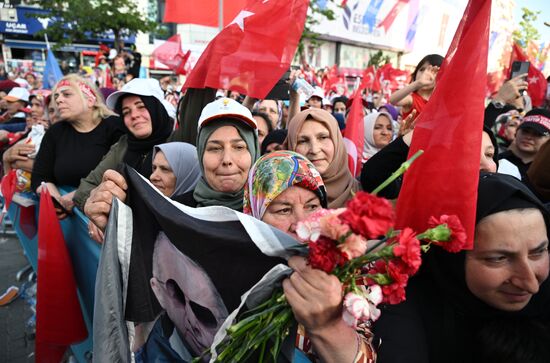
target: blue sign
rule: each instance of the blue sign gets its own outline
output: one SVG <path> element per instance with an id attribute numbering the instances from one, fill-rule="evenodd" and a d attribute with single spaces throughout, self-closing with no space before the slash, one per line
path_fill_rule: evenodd
<path id="1" fill-rule="evenodd" d="M 31 14 L 47 14 L 48 12 L 44 10 L 35 8 L 18 6 L 16 8 L 16 17 L 11 21 L 0 21 L 0 33 L 11 34 L 33 35 L 45 28 L 43 24 L 47 25 L 50 20 L 51 19 L 45 18 L 40 19 L 32 17 Z M 97 38 L 90 38 L 87 40 L 106 42 L 114 42 L 114 35 L 112 30 L 107 30 Z M 135 35 L 130 36 L 122 36 L 122 39 L 125 43 L 130 44 L 135 43 Z"/>
<path id="2" fill-rule="evenodd" d="M 42 10 L 34 8 L 24 7 L 16 7 L 16 17 L 11 21 L 0 21 L 0 32 L 10 34 L 17 34 L 32 35 L 45 28 L 41 23 L 48 20 L 44 19 L 37 19 L 27 15 L 30 14 L 45 14 L 46 12 Z"/>

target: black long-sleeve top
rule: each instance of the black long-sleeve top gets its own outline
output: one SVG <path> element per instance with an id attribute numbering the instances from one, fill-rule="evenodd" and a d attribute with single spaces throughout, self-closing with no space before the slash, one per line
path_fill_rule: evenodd
<path id="1" fill-rule="evenodd" d="M 90 171 L 94 169 L 113 144 L 117 142 L 120 137 L 124 132 L 121 119 L 117 117 L 110 117 L 105 119 L 92 131 L 85 133 L 77 132 L 69 122 L 61 121 L 51 126 L 44 136 L 33 167 L 31 183 L 32 190 L 36 191 L 42 182 L 50 182 L 57 185 L 78 187 L 81 178 L 86 177 Z"/>

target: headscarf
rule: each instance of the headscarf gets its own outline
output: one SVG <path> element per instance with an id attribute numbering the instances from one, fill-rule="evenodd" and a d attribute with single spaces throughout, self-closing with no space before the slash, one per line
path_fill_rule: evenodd
<path id="1" fill-rule="evenodd" d="M 259 155 L 259 150 L 257 132 L 242 121 L 235 119 L 217 119 L 207 123 L 206 125 L 202 126 L 198 133 L 197 142 L 197 151 L 200 168 L 203 175 L 197 184 L 193 195 L 198 207 L 211 206 L 225 206 L 235 210 L 241 210 L 243 203 L 244 187 L 233 193 L 222 192 L 215 190 L 209 186 L 204 176 L 203 158 L 205 150 L 206 144 L 212 134 L 219 128 L 225 126 L 231 126 L 236 128 L 239 134 L 246 144 L 251 157 L 252 164 L 256 161 Z"/>
<path id="2" fill-rule="evenodd" d="M 384 115 L 388 117 L 391 126 L 393 127 L 392 119 L 390 114 L 384 111 L 378 112 L 375 111 L 369 114 L 364 117 L 364 138 L 363 159 L 367 160 L 379 151 L 380 151 L 380 148 L 376 147 L 374 137 L 374 130 L 375 124 L 377 120 L 380 115 Z"/>
<path id="3" fill-rule="evenodd" d="M 325 188 L 321 176 L 310 161 L 300 154 L 290 151 L 277 151 L 264 155 L 254 164 L 250 170 L 244 193 L 244 203 L 243 212 L 261 220 L 269 205 L 284 191 L 293 186 L 298 186 L 313 192 L 318 196 L 323 208 L 327 207 L 327 197 Z"/>
<path id="4" fill-rule="evenodd" d="M 134 136 L 126 126 L 124 126 L 128 139 L 128 147 L 123 160 L 125 163 L 134 168 L 143 176 L 148 178 L 152 172 L 152 152 L 155 145 L 164 143 L 173 130 L 173 121 L 168 115 L 164 107 L 155 97 L 136 95 L 142 100 L 150 116 L 152 124 L 152 131 L 151 135 L 144 139 L 139 139 Z M 127 95 L 119 98 L 115 109 L 118 114 L 122 114 L 122 101 Z"/>
<path id="5" fill-rule="evenodd" d="M 195 188 L 196 185 L 202 175 L 198 159 L 196 147 L 190 144 L 182 142 L 171 142 L 154 146 L 153 157 L 153 161 L 158 151 L 162 151 L 168 162 L 176 178 L 176 183 L 174 191 L 170 197 L 181 195 Z"/>
<path id="6" fill-rule="evenodd" d="M 432 329 L 441 341 L 429 343 L 440 358 L 453 353 L 446 343 L 457 344 L 457 335 L 470 331 L 474 332 L 478 329 L 491 329 L 491 324 L 496 322 L 500 329 L 505 325 L 506 321 L 514 319 L 543 319 L 547 325 L 550 318 L 550 278 L 542 283 L 538 293 L 533 296 L 526 307 L 520 311 L 514 312 L 507 312 L 493 308 L 478 298 L 468 289 L 465 276 L 465 260 L 467 252 L 463 251 L 457 254 L 449 253 L 439 248 L 432 248 L 426 257 L 425 266 L 428 278 L 431 282 L 429 290 L 434 292 L 428 298 L 435 300 L 438 305 L 448 305 L 440 310 L 444 315 L 439 315 L 433 311 L 424 313 L 424 320 L 428 329 Z M 479 182 L 476 220 L 476 224 L 491 215 L 501 212 L 515 209 L 534 208 L 540 210 L 545 220 L 547 233 L 550 233 L 550 215 L 544 206 L 524 184 L 515 178 L 504 174 L 482 173 Z M 485 343 L 479 343 L 472 335 L 472 344 L 479 344 L 485 348 Z M 471 328 L 472 322 L 476 323 L 477 327 Z M 440 329 L 444 325 L 448 329 Z M 458 344 L 468 344 L 466 341 Z"/>
<path id="7" fill-rule="evenodd" d="M 359 183 L 352 175 L 347 166 L 348 160 L 348 156 L 341 133 L 339 130 L 337 122 L 329 112 L 321 109 L 311 108 L 300 112 L 291 119 L 288 126 L 288 135 L 285 143 L 286 149 L 296 151 L 298 134 L 306 120 L 311 120 L 319 122 L 329 130 L 330 136 L 334 146 L 334 156 L 332 161 L 326 171 L 321 175 L 327 190 L 329 208 L 336 208 L 343 207 L 347 200 L 351 199 L 353 195 L 359 188 Z"/>
<path id="8" fill-rule="evenodd" d="M 275 143 L 282 145 L 284 142 L 287 136 L 288 132 L 286 129 L 275 129 L 277 130 L 273 130 L 267 134 L 263 141 L 261 145 L 261 153 L 262 155 L 266 153 L 267 149 L 267 148 L 270 144 Z"/>

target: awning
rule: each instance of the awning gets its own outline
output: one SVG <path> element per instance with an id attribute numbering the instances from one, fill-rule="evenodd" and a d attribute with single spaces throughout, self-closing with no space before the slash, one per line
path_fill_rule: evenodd
<path id="1" fill-rule="evenodd" d="M 34 41 L 14 40 L 6 39 L 4 43 L 8 46 L 12 48 L 33 49 L 47 49 L 45 42 Z M 71 44 L 61 48 L 60 51 L 73 52 L 92 51 L 96 51 L 100 48 L 98 45 L 78 44 Z M 56 43 L 51 43 L 49 44 L 53 45 Z"/>

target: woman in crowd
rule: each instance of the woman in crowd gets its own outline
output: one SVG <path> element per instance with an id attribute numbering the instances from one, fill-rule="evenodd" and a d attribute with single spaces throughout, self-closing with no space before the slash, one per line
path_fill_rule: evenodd
<path id="1" fill-rule="evenodd" d="M 281 150 L 283 149 L 283 144 L 289 132 L 285 129 L 278 129 L 272 131 L 268 134 L 260 145 L 261 155 L 274 151 Z"/>
<path id="2" fill-rule="evenodd" d="M 181 142 L 172 142 L 158 145 L 154 147 L 152 167 L 152 173 L 149 179 L 154 186 L 163 194 L 167 197 L 177 200 L 178 196 L 182 195 L 189 191 L 194 189 L 201 176 L 200 166 L 197 157 L 196 149 L 193 145 Z"/>
<path id="3" fill-rule="evenodd" d="M 450 362 L 514 362 L 550 362 L 550 312 L 548 308 L 550 301 L 548 240 L 550 228 L 550 215 L 538 199 L 519 180 L 506 175 L 482 173 L 479 183 L 475 233 L 473 250 L 453 254 L 432 246 L 422 266 L 423 271 L 411 279 L 407 288 L 407 300 L 401 304 L 386 307 L 374 327 L 375 336 L 380 338 L 379 362 Z"/>
<path id="4" fill-rule="evenodd" d="M 345 324 L 341 317 L 342 295 L 342 287 L 337 278 L 322 271 L 311 268 L 303 257 L 292 257 L 289 261 L 289 266 L 295 271 L 283 284 L 286 297 L 299 323 L 298 333 L 301 337 L 295 354 L 303 359 L 310 359 L 315 362 L 320 360 L 324 362 L 372 362 L 376 358 L 369 341 L 370 333 L 360 335 L 353 329 Z M 271 225 L 296 238 L 296 224 L 318 210 L 327 206 L 326 191 L 321 177 L 311 162 L 301 155 L 290 151 L 276 151 L 261 157 L 251 169 L 245 190 L 244 212 Z"/>
<path id="5" fill-rule="evenodd" d="M 419 62 L 411 76 L 411 83 L 402 89 L 395 92 L 390 96 L 389 102 L 396 106 L 401 106 L 402 118 L 404 119 L 415 109 L 417 114 L 420 114 L 434 91 L 437 73 L 443 62 L 444 58 L 436 54 L 431 54 L 426 56 Z"/>
<path id="6" fill-rule="evenodd" d="M 74 196 L 75 204 L 93 221 L 100 224 L 99 227 L 103 228 L 106 222 L 113 194 L 124 201 L 123 191 L 125 183 L 123 176 L 115 171 L 121 163 L 125 163 L 138 171 L 144 177 L 149 178 L 152 172 L 153 147 L 166 141 L 173 129 L 174 107 L 164 100 L 162 91 L 157 80 L 151 79 L 135 79 L 127 84 L 125 88 L 110 95 L 107 100 L 108 105 L 123 117 L 125 133 L 104 158 L 81 182 Z M 90 234 L 93 235 L 94 230 L 90 229 Z"/>
<path id="7" fill-rule="evenodd" d="M 352 197 L 353 193 L 360 189 L 358 181 L 354 179 L 347 167 L 347 154 L 343 139 L 338 127 L 337 122 L 329 112 L 319 109 L 308 109 L 298 113 L 295 117 L 290 120 L 288 127 L 288 135 L 286 141 L 286 149 L 297 152 L 305 156 L 310 160 L 321 175 L 326 186 L 328 197 L 328 205 L 331 209 L 345 206 L 346 201 Z"/>
<path id="8" fill-rule="evenodd" d="M 66 210 L 71 210 L 73 206 L 73 192 L 61 197 L 56 185 L 63 186 L 78 187 L 80 180 L 93 170 L 112 145 L 116 143 L 123 132 L 117 118 L 107 119 L 112 113 L 106 106 L 97 88 L 78 75 L 73 74 L 64 77 L 56 85 L 53 90 L 53 95 L 58 113 L 61 121 L 51 126 L 44 136 L 33 167 L 31 188 L 39 193 L 41 184 L 45 182 L 53 198 L 57 198 Z"/>
<path id="9" fill-rule="evenodd" d="M 259 153 L 257 139 L 256 124 L 249 110 L 235 101 L 227 98 L 222 98 L 209 104 L 204 108 L 199 121 L 199 130 L 197 144 L 197 153 L 202 175 L 195 188 L 179 196 L 177 200 L 184 204 L 195 207 L 212 206 L 225 206 L 237 210 L 242 210 L 244 185 L 251 165 L 257 158 Z M 117 196 L 120 200 L 125 200 L 127 186 L 123 176 L 110 168 L 115 168 L 118 164 L 105 167 L 108 157 L 97 167 L 105 170 L 102 180 L 99 173 L 95 169 L 93 173 L 98 175 L 93 177 L 101 183 L 90 193 L 90 197 L 85 202 L 84 211 L 93 223 L 90 224 L 90 236 L 99 234 L 97 228 L 104 229 L 107 222 L 113 196 Z M 130 116 L 127 112 L 125 116 L 125 123 L 130 122 Z M 119 155 L 118 160 L 123 161 Z M 80 196 L 78 192 L 75 198 Z"/>
<path id="10" fill-rule="evenodd" d="M 252 112 L 252 116 L 256 121 L 258 129 L 258 139 L 259 145 L 262 145 L 262 143 L 268 134 L 273 131 L 273 128 L 270 120 L 268 115 L 264 113 L 258 112 Z"/>
<path id="11" fill-rule="evenodd" d="M 394 132 L 393 131 L 393 124 L 389 113 L 383 112 L 374 112 L 364 117 L 364 138 L 363 163 L 392 141 Z"/>

